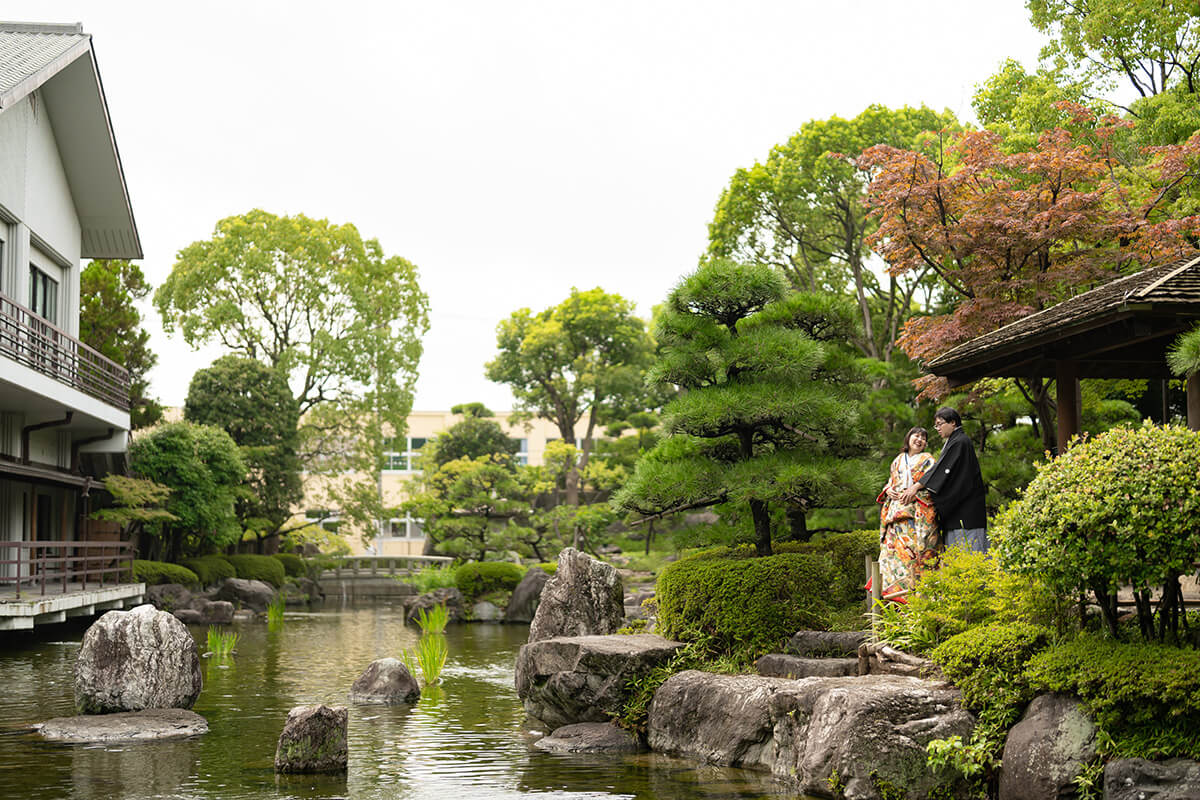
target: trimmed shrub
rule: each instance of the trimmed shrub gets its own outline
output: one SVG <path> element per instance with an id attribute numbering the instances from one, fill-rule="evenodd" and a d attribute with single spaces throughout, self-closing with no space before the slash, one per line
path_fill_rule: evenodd
<path id="1" fill-rule="evenodd" d="M 151 585 L 175 583 L 190 587 L 199 585 L 199 578 L 195 572 L 181 565 L 165 562 L 142 560 L 133 560 L 133 577 L 135 581 Z"/>
<path id="2" fill-rule="evenodd" d="M 1173 757 L 1200 758 L 1200 673 L 1200 651 L 1158 644 L 1124 643 L 1085 634 L 1070 642 L 1044 651 L 1031 659 L 1024 676 L 1035 690 L 1073 694 L 1081 698 L 1095 717 L 1103 749 L 1108 756 L 1159 759 Z"/>
<path id="3" fill-rule="evenodd" d="M 557 561 L 552 561 L 550 562 L 542 562 L 532 565 L 541 569 L 549 575 L 552 576 L 556 574 L 557 568 Z"/>
<path id="4" fill-rule="evenodd" d="M 498 591 L 510 592 L 519 584 L 525 573 L 525 568 L 517 564 L 506 562 L 469 562 L 461 565 L 455 570 L 455 583 L 465 598 L 473 599 L 485 594 Z"/>
<path id="5" fill-rule="evenodd" d="M 1024 676 L 1024 667 L 1034 655 L 1046 649 L 1050 641 L 1051 632 L 1043 627 L 1026 623 L 981 626 L 953 636 L 933 651 L 932 658 L 942 669 L 943 673 L 962 691 L 965 705 L 976 712 L 999 706 L 1013 707 L 1017 711 L 1033 697 L 1033 691 Z"/>
<path id="6" fill-rule="evenodd" d="M 418 593 L 424 594 L 439 588 L 452 588 L 457 586 L 455 569 L 448 566 L 428 566 L 410 575 L 404 582 L 408 583 L 415 587 Z"/>
<path id="7" fill-rule="evenodd" d="M 765 557 L 737 557 L 746 548 L 720 548 L 699 553 L 668 565 L 657 580 L 658 626 L 662 636 L 688 641 L 710 636 L 714 646 L 723 652 L 743 657 L 754 657 L 779 647 L 799 629 L 827 627 L 830 572 L 828 559 L 812 553 L 782 553 Z"/>
<path id="8" fill-rule="evenodd" d="M 276 553 L 271 556 L 283 565 L 285 573 L 287 577 L 304 577 L 306 574 L 306 568 L 303 560 L 300 556 L 290 553 Z"/>
<path id="9" fill-rule="evenodd" d="M 878 530 L 863 530 L 829 536 L 802 544 L 797 552 L 824 553 L 831 560 L 830 606 L 841 607 L 863 602 L 865 597 L 863 586 L 865 582 L 865 557 L 869 555 L 874 559 L 878 559 L 880 547 Z M 786 552 L 787 546 L 776 548 Z"/>
<path id="10" fill-rule="evenodd" d="M 232 564 L 222 555 L 207 555 L 188 559 L 184 559 L 181 563 L 193 571 L 199 578 L 201 585 L 208 586 L 218 584 L 228 578 L 236 577 L 236 571 Z"/>
<path id="11" fill-rule="evenodd" d="M 249 554 L 228 555 L 227 560 L 234 566 L 238 578 L 263 581 L 277 588 L 281 587 L 286 581 L 286 575 L 283 564 L 278 560 L 270 556 Z"/>

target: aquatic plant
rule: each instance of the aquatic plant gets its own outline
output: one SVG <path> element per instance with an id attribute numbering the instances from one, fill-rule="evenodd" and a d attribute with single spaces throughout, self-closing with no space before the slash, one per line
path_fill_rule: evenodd
<path id="1" fill-rule="evenodd" d="M 449 613 L 445 604 L 440 604 L 428 610 L 418 608 L 417 617 L 417 623 L 424 634 L 438 634 L 443 633 L 449 620 Z"/>
<path id="2" fill-rule="evenodd" d="M 219 658 L 227 657 L 234 652 L 240 635 L 232 631 L 223 631 L 215 626 L 209 626 L 207 633 L 207 644 L 209 654 Z"/>
<path id="3" fill-rule="evenodd" d="M 276 595 L 271 601 L 267 608 L 267 617 L 269 627 L 274 628 L 283 623 L 284 617 L 285 604 L 282 596 Z"/>
<path id="4" fill-rule="evenodd" d="M 422 635 L 418 642 L 416 658 L 425 686 L 434 685 L 438 683 L 448 655 L 448 647 L 445 637 L 439 633 Z"/>

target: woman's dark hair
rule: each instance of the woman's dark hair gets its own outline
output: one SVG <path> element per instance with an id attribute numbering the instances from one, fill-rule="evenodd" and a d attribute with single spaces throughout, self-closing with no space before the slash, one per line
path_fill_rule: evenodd
<path id="1" fill-rule="evenodd" d="M 948 407 L 939 408 L 935 415 L 935 420 L 940 419 L 951 423 L 958 427 L 962 427 L 962 420 L 959 414 L 955 409 Z"/>
<path id="2" fill-rule="evenodd" d="M 909 429 L 904 439 L 904 443 L 902 448 L 902 452 L 907 453 L 909 452 L 911 437 L 915 434 L 919 433 L 925 436 L 928 441 L 928 433 L 926 429 L 920 426 L 916 426 Z"/>

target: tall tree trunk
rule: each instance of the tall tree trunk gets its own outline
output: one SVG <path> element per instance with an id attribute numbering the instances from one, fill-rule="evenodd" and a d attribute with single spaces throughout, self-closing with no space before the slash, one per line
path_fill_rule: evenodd
<path id="1" fill-rule="evenodd" d="M 770 521 L 767 502 L 755 499 L 751 499 L 749 503 L 754 523 L 756 556 L 772 556 Z"/>
<path id="2" fill-rule="evenodd" d="M 786 514 L 789 525 L 790 541 L 804 542 L 808 541 L 812 535 L 807 530 L 806 511 L 801 505 L 789 505 L 786 510 Z"/>

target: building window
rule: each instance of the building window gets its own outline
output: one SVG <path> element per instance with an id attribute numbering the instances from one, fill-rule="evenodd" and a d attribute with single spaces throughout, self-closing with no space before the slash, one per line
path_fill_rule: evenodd
<path id="1" fill-rule="evenodd" d="M 516 463 L 522 466 L 527 466 L 529 462 L 529 455 L 528 438 L 519 438 L 517 440 L 519 444 L 519 449 L 515 456 Z"/>
<path id="2" fill-rule="evenodd" d="M 428 437 L 389 437 L 384 439 L 383 470 L 394 472 L 410 472 L 417 471 L 416 465 L 420 450 L 428 441 Z"/>
<path id="3" fill-rule="evenodd" d="M 30 289 L 29 294 L 29 308 L 36 314 L 53 324 L 57 324 L 58 318 L 58 282 L 32 264 L 29 268 Z"/>
<path id="4" fill-rule="evenodd" d="M 423 520 L 414 518 L 410 514 L 402 518 L 392 518 L 389 522 L 389 529 L 388 533 L 390 538 L 417 540 L 424 538 L 423 529 Z"/>

